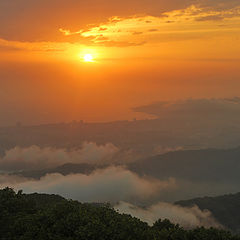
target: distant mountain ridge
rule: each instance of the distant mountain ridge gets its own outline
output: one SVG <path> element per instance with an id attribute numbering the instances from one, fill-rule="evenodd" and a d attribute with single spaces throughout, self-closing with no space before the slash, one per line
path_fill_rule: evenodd
<path id="1" fill-rule="evenodd" d="M 197 198 L 189 200 L 181 201 L 177 201 L 175 204 L 185 207 L 196 205 L 202 210 L 206 209 L 210 210 L 213 215 L 218 222 L 230 229 L 234 232 L 239 234 L 240 232 L 240 192 L 238 193 L 215 197 L 209 197 Z"/>
<path id="2" fill-rule="evenodd" d="M 90 164 L 85 163 L 77 164 L 71 163 L 67 163 L 54 168 L 53 168 L 37 170 L 22 171 L 18 172 L 14 172 L 10 175 L 19 175 L 28 178 L 39 179 L 47 174 L 58 173 L 63 175 L 76 174 L 82 174 L 87 175 L 94 171 L 96 168 L 97 170 L 97 166 Z"/>
<path id="3" fill-rule="evenodd" d="M 192 150 L 184 150 L 169 152 L 164 154 L 151 157 L 129 164 L 128 168 L 135 172 L 139 174 L 145 175 L 149 175 L 153 177 L 159 178 L 163 178 L 174 177 L 182 179 L 188 179 L 192 181 L 203 181 L 231 182 L 240 181 L 240 147 L 232 149 L 214 149 Z"/>
<path id="4" fill-rule="evenodd" d="M 69 123 L 49 124 L 34 126 L 30 126 L 0 127 L 0 156 L 3 156 L 5 151 L 17 146 L 22 148 L 34 145 L 41 147 L 48 147 L 72 149 L 80 148 L 84 142 L 92 142 L 101 145 L 111 143 L 122 150 L 127 150 L 131 149 L 144 156 L 150 156 L 154 153 L 158 153 L 158 149 L 165 148 L 175 149 L 181 147 L 189 149 L 214 147 L 219 148 L 225 148 L 236 147 L 240 142 L 240 128 L 238 119 L 231 117 L 227 121 L 217 115 L 213 118 L 204 118 L 200 119 L 194 115 L 182 114 L 178 114 L 177 117 L 162 115 L 158 118 L 154 119 L 127 121 L 120 121 L 101 123 L 86 123 L 82 121 L 74 121 Z"/>
<path id="5" fill-rule="evenodd" d="M 191 150 L 182 150 L 170 152 L 143 159 L 122 166 L 140 175 L 146 175 L 162 179 L 170 177 L 174 177 L 184 179 L 189 179 L 193 181 L 197 181 L 202 180 L 230 182 L 240 181 L 240 148 L 228 149 L 213 149 Z M 76 173 L 89 174 L 97 169 L 108 167 L 108 165 L 99 165 L 87 163 L 66 163 L 54 168 L 32 171 L 27 171 L 16 173 L 28 177 L 39 178 L 49 173 L 60 173 L 64 175 L 72 174 Z"/>
<path id="6" fill-rule="evenodd" d="M 235 193 L 239 191 L 240 187 L 240 148 L 233 149 L 216 149 L 194 150 L 184 150 L 166 153 L 164 154 L 142 159 L 135 162 L 123 165 L 114 165 L 116 166 L 123 167 L 136 174 L 142 177 L 148 177 L 157 179 L 161 181 L 168 181 L 172 178 L 175 183 L 175 187 L 160 190 L 152 197 L 147 202 L 147 204 L 153 204 L 160 201 L 174 202 L 180 199 L 191 199 L 196 197 L 211 196 L 219 196 L 228 193 Z M 47 169 L 16 172 L 11 173 L 12 175 L 16 175 L 38 180 L 47 174 L 59 173 L 65 176 L 71 174 L 77 174 L 90 175 L 95 171 L 99 169 L 104 169 L 113 165 L 96 165 L 88 163 L 75 164 L 67 163 L 56 167 Z"/>

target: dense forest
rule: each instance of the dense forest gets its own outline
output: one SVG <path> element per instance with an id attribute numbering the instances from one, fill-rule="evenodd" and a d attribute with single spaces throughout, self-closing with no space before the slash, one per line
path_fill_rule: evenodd
<path id="1" fill-rule="evenodd" d="M 78 240 L 165 240 L 239 240 L 240 237 L 234 236 L 229 232 L 224 230 L 211 228 L 208 229 L 201 227 L 194 229 L 186 230 L 178 225 L 172 224 L 171 221 L 158 219 L 152 227 L 138 219 L 125 214 L 120 214 L 113 209 L 109 204 L 83 204 L 72 200 L 68 200 L 56 195 L 36 194 L 23 194 L 22 191 L 15 192 L 12 188 L 0 189 L 0 240 L 7 240 Z"/>

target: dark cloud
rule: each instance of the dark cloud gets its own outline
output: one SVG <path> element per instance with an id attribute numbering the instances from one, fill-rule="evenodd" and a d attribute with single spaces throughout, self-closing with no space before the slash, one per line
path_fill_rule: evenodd
<path id="1" fill-rule="evenodd" d="M 193 1 L 201 7 L 215 10 L 219 11 L 224 10 L 228 10 L 238 6 L 240 6 L 240 4 L 239 0 L 195 0 L 197 1 Z"/>
<path id="2" fill-rule="evenodd" d="M 237 98 L 223 99 L 193 99 L 174 101 L 166 101 L 158 102 L 148 105 L 135 108 L 134 110 L 138 112 L 143 112 L 155 115 L 159 117 L 166 116 L 166 115 L 170 116 L 177 115 L 182 116 L 186 115 L 199 116 L 217 116 L 221 115 L 225 118 L 231 119 L 233 115 L 240 118 L 240 98 L 236 97 Z"/>
<path id="3" fill-rule="evenodd" d="M 170 1 L 160 0 L 143 0 L 139 1 L 135 0 L 129 1 L 90 0 L 86 1 L 68 0 L 38 0 L 34 1 L 30 0 L 14 0 L 10 1 L 0 0 L 0 37 L 10 40 L 33 41 L 42 41 L 46 40 L 50 41 L 55 40 L 61 41 L 65 38 L 57 29 L 62 28 L 70 29 L 73 31 L 77 31 L 81 28 L 85 28 L 88 24 L 96 24 L 104 21 L 113 16 L 127 17 L 136 14 L 145 14 L 158 15 L 166 11 L 183 8 L 189 5 L 189 0 L 176 0 Z"/>
<path id="4" fill-rule="evenodd" d="M 200 17 L 195 20 L 199 21 L 215 21 L 222 20 L 225 18 L 221 15 L 211 15 L 213 16 Z"/>
<path id="5" fill-rule="evenodd" d="M 142 32 L 138 32 L 136 31 L 131 34 L 136 35 L 140 35 L 144 33 Z"/>
<path id="6" fill-rule="evenodd" d="M 146 42 L 145 41 L 136 43 L 132 42 L 122 41 L 102 41 L 104 42 L 96 43 L 96 44 L 101 46 L 112 47 L 124 47 L 139 46 L 144 45 Z"/>
<path id="7" fill-rule="evenodd" d="M 2 52 L 17 51 L 23 50 L 24 49 L 20 48 L 12 46 L 8 46 L 2 45 L 0 43 L 0 51 Z"/>
<path id="8" fill-rule="evenodd" d="M 147 31 L 152 32 L 156 32 L 160 30 L 156 29 L 150 29 Z"/>
<path id="9" fill-rule="evenodd" d="M 57 30 L 60 28 L 70 29 L 72 31 L 77 31 L 93 24 L 104 22 L 109 18 L 113 16 L 127 17 L 138 14 L 146 14 L 156 16 L 161 16 L 165 12 L 173 10 L 182 9 L 193 4 L 197 5 L 197 6 L 221 11 L 233 8 L 239 5 L 239 0 L 174 0 L 170 1 L 162 0 L 135 0 L 129 1 L 125 0 L 121 1 L 97 0 L 80 1 L 74 0 L 54 0 L 50 1 L 46 0 L 38 0 L 34 1 L 30 0 L 14 0 L 10 1 L 0 0 L 0 37 L 8 40 L 27 41 L 66 41 L 66 38 Z"/>

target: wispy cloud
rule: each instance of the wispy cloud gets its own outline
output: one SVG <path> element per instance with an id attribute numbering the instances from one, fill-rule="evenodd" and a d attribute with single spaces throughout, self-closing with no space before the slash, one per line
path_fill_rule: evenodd
<path id="1" fill-rule="evenodd" d="M 77 35 L 81 38 L 92 38 L 90 43 L 95 44 L 109 46 L 129 46 L 140 45 L 147 42 L 156 42 L 184 40 L 191 38 L 205 38 L 211 36 L 211 34 L 215 35 L 217 32 L 224 35 L 225 33 L 230 31 L 235 32 L 239 30 L 238 24 L 240 21 L 240 7 L 235 7 L 231 9 L 220 9 L 216 10 L 206 7 L 202 7 L 195 5 L 193 5 L 187 8 L 163 13 L 159 16 L 153 16 L 149 15 L 139 16 L 138 15 L 122 18 L 118 17 L 110 18 L 106 23 L 98 24 L 94 26 L 74 32 L 67 29 L 59 29 L 65 36 Z M 228 26 L 224 28 L 219 28 L 219 20 L 228 23 Z"/>
<path id="2" fill-rule="evenodd" d="M 130 171 L 120 167 L 111 167 L 101 170 L 97 170 L 89 175 L 79 174 L 73 174 L 64 176 L 60 174 L 49 174 L 43 177 L 39 180 L 34 180 L 23 178 L 19 178 L 18 176 L 10 175 L 12 176 L 6 175 L 0 176 L 0 187 L 10 186 L 16 189 L 22 189 L 27 193 L 33 192 L 52 193 L 59 194 L 67 198 L 75 199 L 84 202 L 108 202 L 129 201 L 133 199 L 146 200 L 158 194 L 158 193 L 167 189 L 174 189 L 176 186 L 174 179 L 169 179 L 162 181 L 151 178 L 140 177 L 136 174 Z"/>
<path id="3" fill-rule="evenodd" d="M 78 163 L 101 164 L 111 162 L 114 155 L 120 150 L 112 144 L 108 144 L 99 146 L 94 143 L 89 143 L 85 142 L 80 149 L 73 150 L 61 149 L 57 149 L 48 147 L 44 148 L 41 148 L 37 146 L 33 146 L 25 148 L 16 147 L 7 151 L 6 152 L 4 157 L 0 159 L 0 166 L 1 170 L 11 171 L 32 170 L 36 170 L 49 168 L 54 167 L 67 163 Z"/>
<path id="4" fill-rule="evenodd" d="M 147 208 L 141 208 L 125 202 L 121 202 L 115 206 L 115 209 L 122 213 L 130 214 L 135 217 L 139 218 L 144 221 L 149 223 L 151 225 L 160 218 L 163 219 L 168 219 L 175 224 L 179 224 L 183 227 L 188 228 L 201 227 L 199 226 L 210 227 L 223 227 L 215 220 L 210 211 L 206 210 L 202 212 L 197 206 L 189 207 L 183 207 L 168 203 L 160 202 L 151 206 Z"/>

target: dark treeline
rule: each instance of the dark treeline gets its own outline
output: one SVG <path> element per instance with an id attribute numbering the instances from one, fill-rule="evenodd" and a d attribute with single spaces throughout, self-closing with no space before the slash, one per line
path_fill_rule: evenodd
<path id="1" fill-rule="evenodd" d="M 36 194 L 24 194 L 20 191 L 16 193 L 13 189 L 6 188 L 0 191 L 0 239 L 5 240 L 79 240 L 171 240 L 239 240 L 240 237 L 234 236 L 228 231 L 213 228 L 207 229 L 202 227 L 190 230 L 186 230 L 178 225 L 173 224 L 167 220 L 158 220 L 152 227 L 136 218 L 124 214 L 120 214 L 113 209 L 107 204 L 83 204 L 76 201 L 68 200 L 56 195 Z"/>

